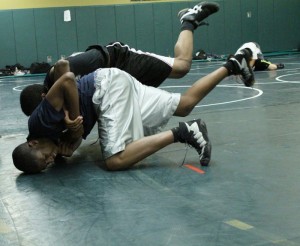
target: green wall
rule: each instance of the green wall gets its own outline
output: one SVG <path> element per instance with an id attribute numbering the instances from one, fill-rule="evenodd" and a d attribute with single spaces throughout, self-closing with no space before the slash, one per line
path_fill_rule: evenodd
<path id="1" fill-rule="evenodd" d="M 97 43 L 106 44 L 112 41 L 121 41 L 135 48 L 168 56 L 173 56 L 173 48 L 180 30 L 180 25 L 177 14 L 180 9 L 193 6 L 196 2 L 165 2 L 163 3 L 153 3 L 122 5 L 111 5 L 59 8 L 45 8 L 6 10 L 0 11 L 0 68 L 18 63 L 28 67 L 33 62 L 47 61 L 47 56 L 52 56 L 53 63 L 63 55 L 68 55 L 76 51 L 83 51 L 88 45 Z M 233 53 L 243 42 L 254 41 L 259 42 L 264 52 L 293 50 L 299 48 L 300 38 L 300 20 L 299 16 L 300 6 L 299 0 L 219 0 L 221 8 L 218 13 L 208 18 L 210 25 L 202 27 L 195 31 L 195 51 L 201 48 L 210 53 L 221 54 Z M 72 22 L 63 22 L 63 12 L 68 9 L 71 10 Z M 251 18 L 247 18 L 247 13 L 251 13 Z"/>

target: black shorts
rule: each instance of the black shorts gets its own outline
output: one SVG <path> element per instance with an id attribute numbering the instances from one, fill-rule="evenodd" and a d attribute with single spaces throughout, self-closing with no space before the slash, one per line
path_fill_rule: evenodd
<path id="1" fill-rule="evenodd" d="M 109 63 L 109 55 L 106 46 L 94 45 L 88 47 L 85 52 L 81 53 L 77 55 L 66 58 L 69 62 L 70 67 L 70 71 L 74 73 L 76 75 L 74 76 L 81 75 L 86 75 L 94 71 L 99 68 L 104 68 L 108 67 Z"/>
<path id="2" fill-rule="evenodd" d="M 170 74 L 172 70 L 172 66 L 166 62 L 160 59 L 153 54 L 136 50 L 131 48 L 127 45 L 117 42 L 115 42 L 106 46 L 108 50 L 110 57 L 110 67 L 115 67 L 127 72 L 134 77 L 143 84 L 155 87 L 158 87 Z"/>
<path id="3" fill-rule="evenodd" d="M 72 72 L 77 76 L 81 76 L 86 75 L 94 71 L 99 68 L 107 68 L 109 64 L 109 55 L 106 46 L 94 45 L 93 46 L 89 46 L 85 52 L 80 53 L 73 56 L 71 55 L 65 59 L 69 61 L 70 71 Z M 51 88 L 54 82 L 52 77 L 49 76 L 49 72 L 48 72 L 44 80 L 44 84 L 48 90 Z"/>
<path id="4" fill-rule="evenodd" d="M 262 71 L 267 70 L 269 66 L 272 63 L 266 60 L 261 59 L 257 59 L 255 62 L 254 67 L 254 71 Z"/>

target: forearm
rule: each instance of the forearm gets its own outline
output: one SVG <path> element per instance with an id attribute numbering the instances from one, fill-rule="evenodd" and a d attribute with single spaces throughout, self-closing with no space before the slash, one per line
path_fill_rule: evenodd
<path id="1" fill-rule="evenodd" d="M 81 136 L 76 142 L 70 143 L 66 141 L 61 141 L 59 145 L 58 154 L 60 154 L 62 156 L 68 157 L 72 156 L 75 151 L 80 145 L 82 141 L 82 140 Z"/>
<path id="2" fill-rule="evenodd" d="M 80 115 L 78 90 L 74 74 L 70 72 L 67 72 L 61 77 L 56 81 L 47 94 L 46 97 L 50 104 L 58 111 L 65 109 L 69 111 L 69 116 L 71 120 L 73 120 Z"/>
<path id="3" fill-rule="evenodd" d="M 75 120 L 79 115 L 80 117 L 80 112 L 79 97 L 77 85 L 74 77 L 72 80 L 68 81 L 65 82 L 63 86 L 64 102 L 64 107 L 69 113 L 69 117 L 71 120 Z"/>
<path id="4" fill-rule="evenodd" d="M 72 122 L 80 116 L 80 110 L 78 90 L 77 85 L 74 74 L 70 72 L 67 72 L 56 81 L 47 94 L 46 97 L 48 101 L 57 111 L 66 110 L 68 111 L 68 115 L 66 115 Z M 80 137 L 83 133 L 83 129 L 81 125 L 81 131 L 77 132 L 76 133 L 76 134 L 81 133 Z M 83 123 L 81 119 L 79 123 Z"/>
<path id="5" fill-rule="evenodd" d="M 75 131 L 68 129 L 67 128 L 67 132 L 66 130 L 61 137 L 61 142 L 67 142 L 73 144 L 79 140 L 77 139 L 81 139 L 84 132 L 82 125 L 81 126 L 81 127 Z"/>

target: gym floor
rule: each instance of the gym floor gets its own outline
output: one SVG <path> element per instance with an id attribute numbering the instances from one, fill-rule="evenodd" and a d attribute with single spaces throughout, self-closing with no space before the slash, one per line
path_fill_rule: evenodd
<path id="1" fill-rule="evenodd" d="M 213 146 L 211 165 L 207 167 L 200 167 L 196 151 L 178 143 L 169 146 L 146 159 L 130 170 L 118 172 L 109 172 L 101 168 L 102 159 L 97 141 L 97 132 L 96 128 L 72 158 L 61 160 L 46 171 L 37 175 L 24 175 L 13 166 L 11 156 L 13 149 L 19 144 L 25 141 L 27 134 L 27 119 L 22 113 L 19 106 L 19 93 L 26 85 L 42 82 L 43 76 L 0 78 L 0 85 L 0 233 L 0 245 L 44 246 L 48 245 L 63 246 L 79 245 L 138 246 L 143 245 L 156 246 L 160 245 L 183 246 L 300 245 L 300 151 L 299 147 L 300 141 L 300 55 L 286 55 L 269 58 L 273 63 L 285 63 L 285 69 L 271 72 L 255 72 L 256 82 L 253 88 L 247 88 L 237 82 L 235 77 L 227 78 L 193 110 L 192 114 L 185 118 L 173 117 L 166 128 L 176 127 L 178 121 L 202 118 L 207 123 L 209 135 Z M 199 78 L 219 67 L 223 62 L 194 62 L 191 72 L 183 79 L 165 81 L 161 87 L 173 92 L 182 92 Z"/>

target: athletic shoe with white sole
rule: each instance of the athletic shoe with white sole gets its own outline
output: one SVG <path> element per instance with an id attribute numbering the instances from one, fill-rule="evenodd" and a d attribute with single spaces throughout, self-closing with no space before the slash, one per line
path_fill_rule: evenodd
<path id="1" fill-rule="evenodd" d="M 176 138 L 179 142 L 188 144 L 189 145 L 196 149 L 199 155 L 200 164 L 203 166 L 208 166 L 211 158 L 211 149 L 212 149 L 210 140 L 209 139 L 206 125 L 204 121 L 200 119 L 196 120 L 194 120 L 187 122 L 181 122 L 179 123 L 179 127 L 177 129 L 177 134 Z"/>
<path id="2" fill-rule="evenodd" d="M 277 66 L 277 69 L 283 69 L 285 67 L 284 64 L 280 63 L 275 65 Z"/>
<path id="3" fill-rule="evenodd" d="M 229 72 L 229 75 L 240 75 L 242 80 L 246 87 L 250 87 L 254 85 L 255 81 L 254 74 L 252 69 L 249 63 L 251 59 L 252 55 L 252 54 L 251 50 L 246 48 L 241 50 L 235 55 L 230 58 L 224 66 L 225 67 L 226 67 Z"/>
<path id="4" fill-rule="evenodd" d="M 194 8 L 187 8 L 182 10 L 178 12 L 178 17 L 180 18 L 180 22 L 183 23 L 184 21 L 188 21 L 192 23 L 193 24 L 195 28 L 201 25 L 207 25 L 207 23 L 202 21 L 210 15 L 217 12 L 219 10 L 219 6 L 217 3 L 209 2 L 202 2 L 192 7 Z"/>

